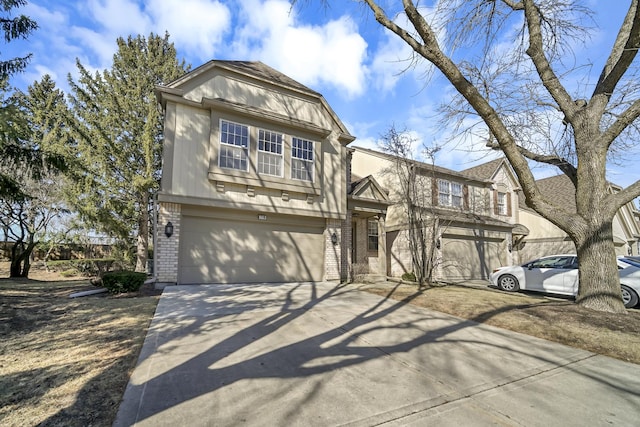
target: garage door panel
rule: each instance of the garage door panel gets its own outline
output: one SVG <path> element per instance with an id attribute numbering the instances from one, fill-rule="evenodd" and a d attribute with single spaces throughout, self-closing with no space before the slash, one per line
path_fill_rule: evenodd
<path id="1" fill-rule="evenodd" d="M 179 279 L 180 283 L 224 283 L 241 282 L 318 281 L 323 279 L 323 249 L 324 245 L 323 228 L 292 226 L 286 224 L 219 220 L 194 217 L 184 217 L 181 233 Z"/>
<path id="2" fill-rule="evenodd" d="M 503 245 L 500 241 L 484 239 L 474 239 L 455 237 L 449 237 L 442 240 L 442 262 L 441 266 L 444 279 L 452 280 L 469 279 L 487 279 L 494 268 L 504 264 L 505 255 Z"/>

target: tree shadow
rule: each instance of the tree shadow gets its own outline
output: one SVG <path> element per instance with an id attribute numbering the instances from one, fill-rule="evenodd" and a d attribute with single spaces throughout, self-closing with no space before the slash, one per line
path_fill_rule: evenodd
<path id="1" fill-rule="evenodd" d="M 259 405 L 280 408 L 280 420 L 300 420 L 300 412 L 322 395 L 350 396 L 355 413 L 366 398 L 383 392 L 386 373 L 371 373 L 370 390 L 359 388 L 356 395 L 348 395 L 349 383 L 340 383 L 342 388 L 327 390 L 332 379 L 350 368 L 399 362 L 411 372 L 411 380 L 420 386 L 418 399 L 451 401 L 531 375 L 529 368 L 523 370 L 518 359 L 524 358 L 553 369 L 560 363 L 571 363 L 591 356 L 586 353 L 567 348 L 566 354 L 557 357 L 545 352 L 543 340 L 531 345 L 531 338 L 479 325 L 474 320 L 463 321 L 409 304 L 424 292 L 419 290 L 400 301 L 385 298 L 362 293 L 346 285 L 300 283 L 289 285 L 236 285 L 208 287 L 204 301 L 187 294 L 172 301 L 164 294 L 163 301 L 177 305 L 164 308 L 177 314 L 154 318 L 136 370 L 129 383 L 114 426 L 172 421 L 167 410 L 180 406 L 182 411 L 199 404 L 209 408 L 206 416 L 216 419 L 232 411 L 237 423 L 248 421 L 245 417 Z M 263 389 L 262 384 L 275 379 L 289 384 L 293 380 L 301 380 L 293 393 L 286 384 L 274 389 Z M 338 415 L 326 413 L 326 419 L 316 421 L 327 424 L 344 423 L 351 414 Z M 633 393 L 632 389 L 594 374 L 593 379 L 613 388 Z M 456 361 L 451 351 L 454 347 L 479 354 Z M 483 321 L 506 310 L 519 308 L 515 306 L 486 313 L 475 320 Z M 199 304 L 209 304 L 206 314 L 195 315 Z M 236 397 L 231 408 L 223 404 L 229 397 Z M 492 378 L 487 385 L 479 378 Z M 215 392 L 223 389 L 227 397 Z M 79 398 L 73 406 L 83 405 Z M 450 378 L 453 384 L 447 384 L 444 378 Z M 469 328 L 469 333 L 459 334 Z"/>

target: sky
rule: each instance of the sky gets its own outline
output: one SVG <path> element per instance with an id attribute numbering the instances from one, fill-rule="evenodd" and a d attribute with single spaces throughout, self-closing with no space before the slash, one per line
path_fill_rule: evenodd
<path id="1" fill-rule="evenodd" d="M 261 61 L 322 94 L 356 140 L 352 145 L 376 149 L 380 137 L 392 126 L 409 132 L 416 141 L 416 156 L 420 156 L 422 146 L 443 146 L 435 155 L 436 165 L 456 170 L 462 170 L 495 158 L 496 152 L 487 152 L 482 141 L 467 140 L 444 144 L 449 130 L 441 126 L 437 112 L 438 106 L 451 100 L 451 87 L 425 64 L 408 68 L 409 49 L 396 36 L 385 30 L 377 23 L 368 9 L 354 1 L 332 0 L 324 3 L 319 0 L 299 0 L 293 9 L 287 0 L 30 0 L 27 5 L 17 10 L 37 21 L 39 29 L 26 40 L 0 44 L 0 56 L 5 58 L 32 53 L 33 57 L 26 71 L 12 78 L 11 83 L 22 90 L 48 73 L 62 90 L 68 91 L 68 75 L 77 76 L 76 59 L 86 68 L 99 71 L 110 68 L 118 37 L 168 33 L 177 50 L 178 59 L 183 59 L 194 68 L 212 59 L 228 60 Z M 575 58 L 595 64 L 597 79 L 597 65 L 606 59 L 629 2 L 621 0 L 611 1 L 587 0 L 596 11 L 591 38 L 587 46 L 576 47 Z M 609 167 L 608 180 L 624 187 L 637 180 L 640 167 L 640 155 L 629 152 L 624 166 L 613 164 Z M 535 168 L 534 172 L 538 178 L 559 174 L 552 168 Z M 434 1 L 422 1 L 429 7 Z"/>

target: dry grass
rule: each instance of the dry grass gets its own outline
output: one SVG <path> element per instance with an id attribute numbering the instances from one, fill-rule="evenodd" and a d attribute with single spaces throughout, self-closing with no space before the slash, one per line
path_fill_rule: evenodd
<path id="1" fill-rule="evenodd" d="M 134 367 L 143 341 L 158 300 L 153 291 L 120 297 L 104 295 L 70 299 L 69 293 L 93 288 L 87 280 L 63 281 L 19 280 L 0 279 L 0 419 L 1 426 L 111 426 L 130 374 Z"/>
<path id="2" fill-rule="evenodd" d="M 583 349 L 640 365 L 640 309 L 628 309 L 626 315 L 618 315 L 587 310 L 577 306 L 573 301 L 523 293 L 511 294 L 488 288 L 475 288 L 455 285 L 428 287 L 420 290 L 414 285 L 388 283 L 364 286 L 360 289 L 397 300 L 405 300 L 410 303 L 460 317 Z"/>

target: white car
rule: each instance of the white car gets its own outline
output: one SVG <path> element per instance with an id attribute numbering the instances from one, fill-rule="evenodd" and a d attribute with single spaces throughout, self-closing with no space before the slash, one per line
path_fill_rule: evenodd
<path id="1" fill-rule="evenodd" d="M 528 262 L 520 266 L 499 267 L 489 277 L 491 284 L 502 290 L 514 292 L 520 290 L 536 291 L 548 293 L 575 296 L 578 290 L 578 263 L 576 254 L 561 254 L 548 256 Z M 621 285 L 622 297 L 625 307 L 629 308 L 637 305 L 639 301 L 640 289 L 640 269 L 618 259 L 618 263 Z"/>

